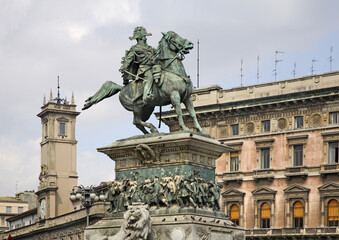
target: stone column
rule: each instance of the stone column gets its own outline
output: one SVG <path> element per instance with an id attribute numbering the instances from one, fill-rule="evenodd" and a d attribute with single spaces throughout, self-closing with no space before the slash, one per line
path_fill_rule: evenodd
<path id="1" fill-rule="evenodd" d="M 290 208 L 289 201 L 288 198 L 285 202 L 285 210 L 286 214 L 285 219 L 285 225 L 287 228 L 291 227 L 290 212 Z"/>
<path id="2" fill-rule="evenodd" d="M 304 217 L 305 215 L 304 220 L 305 218 L 304 223 L 304 228 L 307 228 L 308 226 L 308 199 L 306 198 L 304 199 L 305 205 L 305 210 Z"/>
<path id="3" fill-rule="evenodd" d="M 324 203 L 324 199 L 322 196 L 320 200 L 320 206 L 321 214 L 320 218 L 321 216 L 321 227 L 324 227 L 325 225 L 325 214 Z"/>
<path id="4" fill-rule="evenodd" d="M 257 229 L 259 227 L 258 224 L 258 203 L 256 199 L 254 202 L 254 229 Z"/>
<path id="5" fill-rule="evenodd" d="M 271 227 L 270 225 L 271 228 L 274 227 L 275 221 L 274 217 L 275 207 L 275 201 L 271 201 L 270 206 L 271 204 L 271 211 L 270 215 L 271 221 Z"/>
<path id="6" fill-rule="evenodd" d="M 244 206 L 243 202 L 239 202 L 240 214 L 240 219 L 238 220 L 240 220 L 239 224 L 240 222 L 240 226 L 244 228 L 245 227 L 244 224 Z"/>

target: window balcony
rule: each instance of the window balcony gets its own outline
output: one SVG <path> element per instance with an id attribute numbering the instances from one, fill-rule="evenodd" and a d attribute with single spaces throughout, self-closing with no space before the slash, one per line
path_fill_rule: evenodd
<path id="1" fill-rule="evenodd" d="M 293 179 L 291 178 L 300 177 L 304 179 L 304 180 L 306 179 L 308 175 L 307 171 L 307 167 L 305 166 L 291 166 L 293 167 L 288 167 L 287 166 L 285 175 L 289 180 Z"/>
<path id="2" fill-rule="evenodd" d="M 253 177 L 254 181 L 259 182 L 261 180 L 268 180 L 272 182 L 274 179 L 274 170 L 270 168 L 266 168 L 268 169 L 259 169 L 253 170 L 254 175 Z"/>
<path id="3" fill-rule="evenodd" d="M 243 173 L 240 171 L 234 171 L 230 172 L 226 172 L 224 175 L 224 178 L 222 179 L 223 181 L 226 185 L 230 182 L 236 182 L 240 184 L 242 183 L 243 179 Z"/>
<path id="4" fill-rule="evenodd" d="M 321 176 L 325 178 L 329 175 L 339 175 L 339 164 L 337 163 L 332 163 L 330 164 L 322 164 L 321 167 L 321 171 L 319 172 Z"/>

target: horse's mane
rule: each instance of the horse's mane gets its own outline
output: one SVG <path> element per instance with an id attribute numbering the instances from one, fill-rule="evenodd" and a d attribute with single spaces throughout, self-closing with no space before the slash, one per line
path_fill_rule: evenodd
<path id="1" fill-rule="evenodd" d="M 165 51 L 168 46 L 168 44 L 167 39 L 168 39 L 174 36 L 176 33 L 172 31 L 168 31 L 167 33 L 163 33 L 163 35 L 158 44 L 157 51 L 156 49 L 157 59 L 159 60 L 168 59 L 168 55 L 166 55 L 167 51 Z"/>
<path id="2" fill-rule="evenodd" d="M 165 35 L 164 35 L 159 42 L 158 45 L 156 52 L 157 58 L 159 60 L 165 59 L 166 55 L 165 57 L 165 50 L 166 42 Z"/>

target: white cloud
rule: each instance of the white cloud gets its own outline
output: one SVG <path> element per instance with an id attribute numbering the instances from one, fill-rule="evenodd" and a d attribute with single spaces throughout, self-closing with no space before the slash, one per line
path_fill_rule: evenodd
<path id="1" fill-rule="evenodd" d="M 107 24 L 114 23 L 126 23 L 130 24 L 137 23 L 140 19 L 140 12 L 139 5 L 141 4 L 140 0 L 123 0 L 117 1 L 105 0 L 103 1 L 98 1 L 94 7 L 92 4 L 93 10 L 93 14 L 94 18 L 93 20 L 100 26 Z"/>
<path id="2" fill-rule="evenodd" d="M 40 139 L 28 139 L 24 142 L 20 142 L 15 136 L 3 136 L 3 134 L 0 138 L 0 160 L 1 166 L 0 171 L 0 175 L 2 179 L 2 182 L 0 190 L 0 196 L 9 195 L 13 196 L 15 191 L 33 190 L 37 190 L 38 180 L 38 176 L 40 169 L 40 147 L 39 145 Z"/>
<path id="3" fill-rule="evenodd" d="M 89 30 L 84 26 L 69 26 L 68 30 L 70 38 L 76 41 L 80 41 L 82 38 L 83 37 L 87 34 L 88 34 Z"/>

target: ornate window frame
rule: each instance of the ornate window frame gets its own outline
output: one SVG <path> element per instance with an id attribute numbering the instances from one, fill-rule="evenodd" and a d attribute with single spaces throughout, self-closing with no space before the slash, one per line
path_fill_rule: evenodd
<path id="1" fill-rule="evenodd" d="M 239 226 L 243 227 L 244 225 L 244 199 L 245 193 L 238 190 L 234 188 L 230 188 L 223 192 L 222 195 L 222 199 L 224 212 L 228 215 L 229 215 L 231 206 L 236 203 L 239 207 L 239 212 L 240 216 L 239 221 Z"/>
<path id="2" fill-rule="evenodd" d="M 308 208 L 309 204 L 308 202 L 310 189 L 305 187 L 298 184 L 294 184 L 284 189 L 285 201 L 285 227 L 290 228 L 294 228 L 293 223 L 293 207 L 295 202 L 299 201 L 303 204 L 304 208 L 304 216 L 303 227 L 307 229 L 308 223 L 308 212 L 309 212 Z"/>
<path id="3" fill-rule="evenodd" d="M 43 139 L 46 139 L 47 138 L 49 134 L 47 133 L 49 132 L 48 125 L 48 120 L 47 118 L 43 118 L 41 121 L 41 122 L 43 126 L 42 129 L 43 127 L 42 131 L 43 135 Z"/>
<path id="4" fill-rule="evenodd" d="M 291 167 L 295 167 L 293 161 L 294 163 L 294 146 L 297 145 L 302 145 L 303 147 L 303 160 L 302 158 L 303 163 L 302 166 L 296 166 L 298 167 L 302 167 L 306 165 L 305 163 L 306 159 L 306 147 L 307 143 L 308 135 L 298 135 L 296 136 L 288 136 L 287 138 L 289 149 L 289 159 L 290 165 Z"/>
<path id="5" fill-rule="evenodd" d="M 329 143 L 332 142 L 339 142 L 339 131 L 334 131 L 336 132 L 325 132 L 321 134 L 323 138 L 324 157 L 324 159 L 323 164 L 327 165 L 328 164 L 332 164 L 336 165 L 338 163 L 329 163 Z"/>
<path id="6" fill-rule="evenodd" d="M 63 137 L 61 138 L 67 137 L 68 127 L 68 125 L 69 119 L 68 119 L 64 117 L 61 117 L 56 119 L 58 123 L 58 136 Z M 60 132 L 61 130 L 61 124 L 65 124 L 65 134 L 61 134 Z"/>
<path id="7" fill-rule="evenodd" d="M 266 202 L 270 205 L 270 228 L 274 227 L 275 221 L 274 217 L 275 207 L 275 196 L 277 191 L 267 187 L 261 187 L 252 191 L 253 198 L 254 202 L 254 229 L 257 229 L 261 227 L 261 208 L 262 204 Z"/>
<path id="8" fill-rule="evenodd" d="M 328 204 L 330 200 L 334 199 L 338 201 L 339 203 L 339 184 L 334 182 L 329 182 L 317 188 L 320 194 L 321 216 L 321 227 L 329 226 L 328 225 Z"/>
<path id="9" fill-rule="evenodd" d="M 236 124 L 231 124 L 230 127 L 230 136 L 239 136 L 240 134 L 240 124 L 238 123 L 234 123 Z M 235 129 L 237 129 L 237 131 L 235 134 Z"/>
<path id="10" fill-rule="evenodd" d="M 293 119 L 293 129 L 304 129 L 305 127 L 305 119 L 304 115 L 297 115 L 299 116 L 294 116 Z M 301 125 L 303 126 L 298 126 L 298 123 L 299 119 L 302 119 Z"/>
<path id="11" fill-rule="evenodd" d="M 273 152 L 274 147 L 274 143 L 275 139 L 273 138 L 268 138 L 270 139 L 265 139 L 255 140 L 256 150 L 257 169 L 255 170 L 264 170 L 262 171 L 272 170 L 272 166 L 274 157 Z M 270 159 L 269 164 L 269 168 L 263 169 L 261 167 L 261 149 L 266 149 L 269 148 Z"/>
<path id="12" fill-rule="evenodd" d="M 234 149 L 230 152 L 229 150 L 226 154 L 226 172 L 228 173 L 234 173 L 241 172 L 241 157 L 242 149 L 243 141 L 239 142 L 226 143 L 227 146 L 230 146 Z M 238 167 L 238 171 L 233 171 L 231 172 L 231 153 L 234 152 L 238 152 L 238 162 L 239 166 Z"/>

